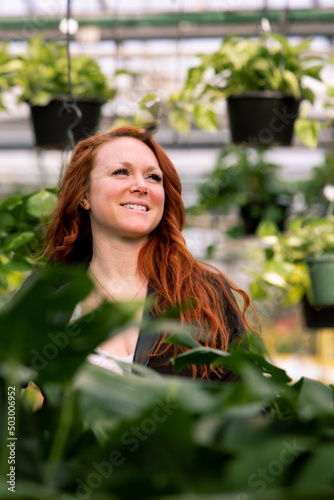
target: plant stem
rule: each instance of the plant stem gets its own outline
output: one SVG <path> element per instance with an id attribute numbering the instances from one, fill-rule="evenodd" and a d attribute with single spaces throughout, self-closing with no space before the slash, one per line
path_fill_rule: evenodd
<path id="1" fill-rule="evenodd" d="M 68 435 L 69 434 L 73 418 L 74 402 L 74 397 L 73 392 L 69 390 L 65 395 L 63 404 L 60 415 L 59 422 L 53 441 L 50 453 L 46 465 L 46 472 L 44 478 L 44 484 L 52 489 L 56 476 L 58 467 L 62 457 Z"/>
<path id="2" fill-rule="evenodd" d="M 280 409 L 278 403 L 277 405 L 277 401 L 274 400 L 273 402 L 273 406 L 276 412 L 279 419 L 280 420 L 284 419 L 283 418 L 283 415 Z"/>

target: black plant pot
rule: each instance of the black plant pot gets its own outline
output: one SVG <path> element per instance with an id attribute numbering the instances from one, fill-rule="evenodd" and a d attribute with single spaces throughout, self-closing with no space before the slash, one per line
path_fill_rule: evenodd
<path id="1" fill-rule="evenodd" d="M 273 220 L 277 225 L 280 230 L 283 231 L 285 227 L 285 223 L 287 218 L 290 205 L 286 204 L 279 203 L 277 199 L 276 204 L 276 215 L 275 219 L 269 218 L 267 214 L 268 204 L 264 203 L 254 202 L 250 202 L 240 207 L 240 216 L 243 222 L 245 234 L 248 235 L 254 235 L 259 224 L 262 220 L 267 219 Z"/>
<path id="2" fill-rule="evenodd" d="M 254 206 L 251 204 L 247 204 L 240 207 L 240 216 L 243 222 L 244 230 L 246 235 L 254 235 L 257 228 L 261 220 L 262 207 L 256 205 L 256 210 L 254 213 Z M 257 212 L 259 208 L 260 212 L 261 213 L 257 213 Z"/>
<path id="3" fill-rule="evenodd" d="M 53 100 L 45 106 L 31 106 L 31 115 L 35 136 L 35 145 L 41 147 L 57 149 L 62 149 L 67 146 L 70 146 L 70 141 L 67 132 L 68 128 L 74 121 L 76 117 L 74 112 L 70 107 L 68 110 L 64 109 L 64 101 L 61 97 Z M 99 99 L 91 99 L 84 98 L 75 100 L 82 114 L 82 116 L 73 130 L 74 142 L 76 142 L 91 135 L 95 132 L 99 122 L 103 101 Z"/>
<path id="4" fill-rule="evenodd" d="M 277 93 L 263 91 L 261 92 L 253 92 L 237 95 L 231 95 L 227 100 L 231 139 L 233 143 L 260 146 L 285 145 L 290 145 L 292 141 L 294 122 L 298 115 L 299 106 L 300 102 L 291 96 L 287 96 Z"/>
<path id="5" fill-rule="evenodd" d="M 327 306 L 314 308 L 309 302 L 305 295 L 302 301 L 302 305 L 304 317 L 305 325 L 309 328 L 321 329 L 322 328 L 334 328 L 334 306 Z"/>

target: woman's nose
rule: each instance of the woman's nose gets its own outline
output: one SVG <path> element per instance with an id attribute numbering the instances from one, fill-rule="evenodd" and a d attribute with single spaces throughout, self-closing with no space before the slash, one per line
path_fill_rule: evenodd
<path id="1" fill-rule="evenodd" d="M 130 190 L 132 192 L 139 192 L 145 194 L 148 192 L 147 186 L 145 181 L 143 177 L 141 176 L 137 176 L 139 177 L 134 178 Z"/>

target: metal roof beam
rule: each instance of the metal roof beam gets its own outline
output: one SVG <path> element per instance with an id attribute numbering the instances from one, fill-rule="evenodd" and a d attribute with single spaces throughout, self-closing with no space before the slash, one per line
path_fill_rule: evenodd
<path id="1" fill-rule="evenodd" d="M 302 10 L 270 10 L 235 12 L 224 12 L 220 11 L 171 13 L 142 16 L 125 16 L 114 19 L 110 17 L 94 18 L 77 17 L 80 27 L 89 26 L 96 26 L 101 29 L 101 39 L 118 41 L 129 40 L 204 38 L 223 37 L 235 33 L 248 36 L 256 36 L 260 33 L 261 20 L 264 16 L 270 21 L 273 31 L 281 32 L 287 35 L 314 36 L 319 34 L 332 37 L 334 32 L 334 9 L 306 9 Z M 0 39 L 21 40 L 31 37 L 39 31 L 44 30 L 48 39 L 61 37 L 58 29 L 60 18 L 52 18 L 38 15 L 33 17 L 4 19 L 0 19 Z"/>

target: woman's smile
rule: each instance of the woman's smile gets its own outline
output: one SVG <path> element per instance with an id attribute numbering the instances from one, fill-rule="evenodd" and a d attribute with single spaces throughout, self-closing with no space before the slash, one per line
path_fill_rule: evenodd
<path id="1" fill-rule="evenodd" d="M 145 213 L 150 210 L 149 209 L 146 205 L 138 204 L 129 203 L 125 204 L 121 204 L 122 207 L 137 212 Z"/>

